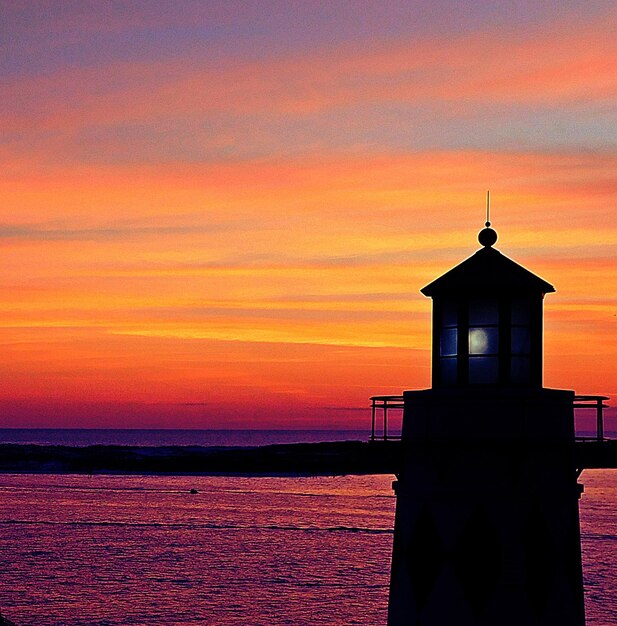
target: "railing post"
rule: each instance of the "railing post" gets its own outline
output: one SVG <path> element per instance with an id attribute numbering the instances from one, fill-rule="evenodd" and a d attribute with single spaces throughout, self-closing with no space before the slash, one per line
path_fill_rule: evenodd
<path id="1" fill-rule="evenodd" d="M 383 429 L 384 441 L 387 441 L 388 436 L 387 425 L 387 400 L 384 399 L 383 406 Z"/>
<path id="2" fill-rule="evenodd" d="M 596 406 L 597 428 L 597 441 L 601 443 L 604 439 L 603 426 L 603 399 L 596 399 Z"/>
<path id="3" fill-rule="evenodd" d="M 375 416 L 376 408 L 376 401 L 373 397 L 372 402 L 372 411 L 371 432 L 371 441 L 375 441 L 375 424 L 376 414 Z"/>

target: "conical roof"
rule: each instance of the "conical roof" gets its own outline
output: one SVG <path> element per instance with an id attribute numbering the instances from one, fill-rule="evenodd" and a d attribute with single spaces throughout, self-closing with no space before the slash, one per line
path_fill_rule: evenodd
<path id="1" fill-rule="evenodd" d="M 556 290 L 553 286 L 490 246 L 484 246 L 473 255 L 420 290 L 426 296 L 433 297 L 455 292 L 492 293 L 514 292 L 535 293 L 547 294 Z"/>

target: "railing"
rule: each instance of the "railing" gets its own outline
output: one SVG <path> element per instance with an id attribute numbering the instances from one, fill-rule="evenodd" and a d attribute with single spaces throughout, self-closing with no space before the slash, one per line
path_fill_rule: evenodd
<path id="1" fill-rule="evenodd" d="M 370 441 L 383 440 L 383 441 L 392 440 L 400 440 L 402 435 L 390 435 L 388 432 L 388 410 L 401 410 L 404 408 L 403 395 L 391 395 L 389 396 L 374 396 L 370 398 L 371 402 L 371 410 L 372 416 Z M 376 433 L 376 429 L 377 413 L 380 409 L 382 412 L 383 424 L 381 436 Z"/>
<path id="2" fill-rule="evenodd" d="M 600 442 L 604 441 L 604 420 L 603 409 L 608 408 L 608 405 L 604 402 L 610 398 L 604 396 L 582 395 L 576 395 L 574 398 L 573 409 L 592 409 L 596 411 L 596 433 L 595 437 L 576 437 L 576 441 L 593 441 Z"/>
<path id="3" fill-rule="evenodd" d="M 402 395 L 389 395 L 385 396 L 374 396 L 370 398 L 371 402 L 371 431 L 370 442 L 381 440 L 385 441 L 392 440 L 401 440 L 401 434 L 395 435 L 388 433 L 388 411 L 395 410 L 403 410 L 404 406 L 404 399 Z M 596 411 L 596 433 L 594 437 L 576 437 L 576 441 L 590 441 L 601 442 L 605 440 L 604 435 L 604 417 L 603 410 L 609 406 L 604 402 L 610 398 L 604 396 L 582 395 L 575 395 L 573 405 L 573 409 L 592 409 Z M 377 421 L 377 415 L 380 410 L 382 413 L 382 426 L 381 433 L 376 433 Z"/>

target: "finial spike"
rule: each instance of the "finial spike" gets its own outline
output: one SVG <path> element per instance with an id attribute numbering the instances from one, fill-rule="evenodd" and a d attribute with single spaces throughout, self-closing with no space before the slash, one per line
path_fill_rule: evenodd
<path id="1" fill-rule="evenodd" d="M 486 248 L 490 248 L 497 240 L 497 233 L 491 228 L 490 215 L 490 191 L 487 191 L 486 204 L 486 217 L 485 228 L 479 233 L 478 237 L 479 243 Z"/>

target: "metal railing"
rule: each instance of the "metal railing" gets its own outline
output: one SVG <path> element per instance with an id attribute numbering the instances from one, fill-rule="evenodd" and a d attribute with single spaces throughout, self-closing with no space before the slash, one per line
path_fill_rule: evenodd
<path id="1" fill-rule="evenodd" d="M 401 440 L 401 434 L 390 434 L 388 431 L 388 411 L 395 410 L 400 411 L 404 409 L 404 399 L 402 395 L 387 395 L 383 396 L 374 396 L 370 398 L 371 402 L 371 429 L 370 442 L 376 441 Z M 573 409 L 592 409 L 596 411 L 596 434 L 592 437 L 576 437 L 576 441 L 590 441 L 601 442 L 605 440 L 604 433 L 604 415 L 603 410 L 609 406 L 604 402 L 610 398 L 605 396 L 585 395 L 575 395 L 573 405 Z M 382 414 L 382 426 L 380 434 L 377 431 L 377 419 L 379 410 Z"/>
<path id="2" fill-rule="evenodd" d="M 592 441 L 601 442 L 605 440 L 604 433 L 604 417 L 603 410 L 609 406 L 604 402 L 610 398 L 605 396 L 583 395 L 576 395 L 574 398 L 573 409 L 593 409 L 596 413 L 596 433 L 595 437 L 576 437 L 576 441 Z"/>
<path id="3" fill-rule="evenodd" d="M 404 404 L 402 395 L 390 395 L 388 396 L 374 396 L 370 398 L 371 402 L 371 411 L 372 415 L 371 422 L 371 432 L 370 441 L 383 440 L 383 441 L 392 440 L 400 440 L 402 435 L 390 435 L 388 432 L 388 410 L 403 410 Z M 377 414 L 381 409 L 383 422 L 381 435 L 376 434 L 376 428 Z"/>

